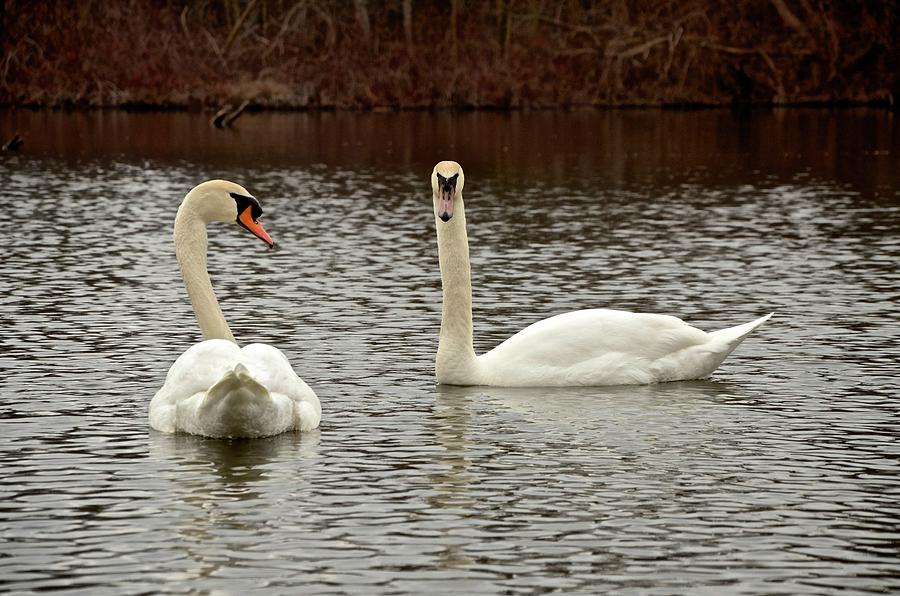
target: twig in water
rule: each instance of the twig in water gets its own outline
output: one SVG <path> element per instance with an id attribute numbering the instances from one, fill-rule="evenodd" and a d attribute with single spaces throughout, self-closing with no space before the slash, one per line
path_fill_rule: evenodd
<path id="1" fill-rule="evenodd" d="M 24 140 L 17 132 L 11 139 L 2 146 L 2 150 L 7 151 L 19 151 L 24 144 Z"/>
<path id="2" fill-rule="evenodd" d="M 233 123 L 243 112 L 249 104 L 249 100 L 244 100 L 234 111 L 227 115 L 224 121 L 225 127 L 230 127 Z"/>
<path id="3" fill-rule="evenodd" d="M 231 104 L 226 104 L 221 108 L 217 112 L 211 120 L 211 124 L 216 128 L 221 129 L 230 128 L 233 122 L 239 117 L 249 104 L 249 100 L 244 100 L 235 110 Z"/>

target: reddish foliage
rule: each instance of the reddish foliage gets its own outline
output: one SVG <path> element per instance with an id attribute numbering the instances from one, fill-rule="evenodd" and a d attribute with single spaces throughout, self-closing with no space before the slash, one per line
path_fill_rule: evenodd
<path id="1" fill-rule="evenodd" d="M 689 0 L 634 2 L 629 0 L 497 2 L 415 1 L 410 43 L 406 42 L 401 0 L 350 2 L 254 0 L 123 2 L 84 0 L 79 2 L 6 0 L 0 13 L 2 60 L 0 64 L 0 103 L 11 105 L 70 106 L 203 106 L 247 99 L 256 107 L 309 108 L 507 108 L 624 105 L 887 101 L 900 93 L 900 54 L 892 33 L 900 28 L 900 4 L 893 2 L 840 3 L 835 0 Z M 458 8 L 455 28 L 450 20 L 454 3 Z M 368 40 L 362 22 L 370 23 Z"/>

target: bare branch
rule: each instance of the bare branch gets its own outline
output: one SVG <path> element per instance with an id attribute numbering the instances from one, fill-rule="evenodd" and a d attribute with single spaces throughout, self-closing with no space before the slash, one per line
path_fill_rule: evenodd
<path id="1" fill-rule="evenodd" d="M 190 7 L 186 5 L 182 11 L 180 16 L 180 20 L 181 26 L 183 32 L 186 37 L 190 37 L 190 35 L 187 23 L 187 14 Z"/>
<path id="2" fill-rule="evenodd" d="M 786 94 L 783 86 L 781 74 L 776 67 L 773 61 L 765 50 L 759 48 L 758 53 L 772 70 L 775 84 L 776 94 L 775 103 L 783 103 L 786 99 Z"/>
<path id="3" fill-rule="evenodd" d="M 403 10 L 403 23 L 405 38 L 408 45 L 412 44 L 412 0 L 403 0 L 402 6 Z"/>
<path id="4" fill-rule="evenodd" d="M 671 37 L 667 35 L 655 38 L 637 46 L 635 46 L 623 52 L 614 54 L 616 58 L 625 59 L 642 54 L 646 53 L 655 46 L 669 41 Z"/>
<path id="5" fill-rule="evenodd" d="M 794 29 L 806 37 L 810 37 L 809 31 L 801 21 L 796 17 L 783 0 L 770 0 L 775 7 L 785 24 Z"/>
<path id="6" fill-rule="evenodd" d="M 366 4 L 366 0 L 353 0 L 356 18 L 362 32 L 364 41 L 369 42 L 371 35 L 371 29 L 369 16 Z"/>
<path id="7" fill-rule="evenodd" d="M 239 17 L 230 32 L 222 49 L 222 54 L 223 56 L 227 55 L 230 48 L 238 32 L 247 18 L 258 2 L 258 0 L 251 0 L 243 12 Z"/>

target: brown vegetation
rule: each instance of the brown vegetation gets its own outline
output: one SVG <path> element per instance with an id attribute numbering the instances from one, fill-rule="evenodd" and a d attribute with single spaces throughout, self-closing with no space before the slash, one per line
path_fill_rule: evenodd
<path id="1" fill-rule="evenodd" d="M 294 0 L 42 1 L 4 0 L 0 9 L 0 104 L 42 106 L 140 106 L 201 107 L 248 101 L 252 107 L 307 108 L 499 108 L 750 103 L 893 102 L 900 91 L 900 50 L 894 36 L 900 28 L 900 3 L 895 1 L 781 0 L 440 0 Z"/>

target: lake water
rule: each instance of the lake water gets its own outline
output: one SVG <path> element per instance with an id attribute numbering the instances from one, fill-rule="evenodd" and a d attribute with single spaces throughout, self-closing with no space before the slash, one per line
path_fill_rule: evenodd
<path id="1" fill-rule="evenodd" d="M 598 594 L 820 594 L 900 591 L 900 122 L 887 111 L 861 109 L 756 111 L 626 111 L 559 113 L 246 114 L 233 132 L 212 129 L 200 114 L 0 112 L 0 132 L 27 132 L 22 153 L 0 155 L 4 207 L 0 370 L 0 592 L 339 594 Z M 708 331 L 777 313 L 727 360 L 710 381 L 619 388 L 539 389 L 450 388 L 433 384 L 433 363 L 440 320 L 440 286 L 428 176 L 439 159 L 458 159 L 466 169 L 466 198 L 473 267 L 476 350 L 485 351 L 530 322 L 575 308 L 606 307 L 674 314 Z M 148 429 L 147 406 L 173 360 L 200 337 L 174 259 L 170 228 L 180 199 L 192 185 L 215 176 L 240 182 L 261 200 L 274 252 L 234 225 L 210 228 L 212 281 L 237 339 L 278 345 L 323 402 L 323 425 L 313 433 L 234 441 L 165 435 Z"/>

